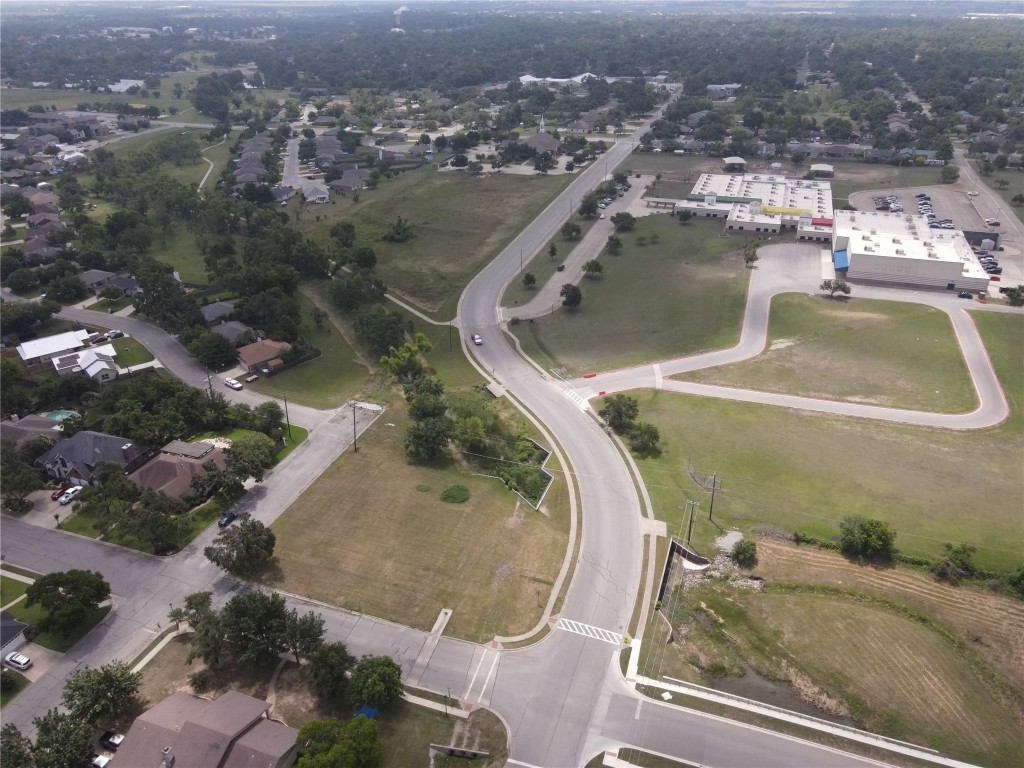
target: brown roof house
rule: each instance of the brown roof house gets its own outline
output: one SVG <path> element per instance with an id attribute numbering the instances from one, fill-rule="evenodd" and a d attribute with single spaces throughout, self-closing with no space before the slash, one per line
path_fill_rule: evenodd
<path id="1" fill-rule="evenodd" d="M 203 464 L 211 460 L 220 469 L 226 468 L 226 455 L 224 451 L 207 442 L 185 443 L 181 441 L 173 441 L 161 449 L 160 454 L 130 475 L 130 479 L 142 490 L 150 489 L 178 499 L 183 499 L 191 494 L 193 477 L 206 475 L 207 471 Z"/>
<path id="2" fill-rule="evenodd" d="M 182 692 L 173 694 L 137 718 L 127 733 L 117 752 L 115 764 L 141 768 L 173 765 L 177 768 L 291 768 L 297 757 L 297 730 L 267 718 L 270 704 L 235 691 L 228 691 L 214 701 Z"/>
<path id="3" fill-rule="evenodd" d="M 268 373 L 277 371 L 285 366 L 281 356 L 291 351 L 291 345 L 286 342 L 267 340 L 262 340 L 239 348 L 238 353 L 240 363 L 248 373 Z"/>

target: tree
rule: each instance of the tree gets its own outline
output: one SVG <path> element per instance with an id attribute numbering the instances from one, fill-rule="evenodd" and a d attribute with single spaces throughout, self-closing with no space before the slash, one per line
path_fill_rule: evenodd
<path id="1" fill-rule="evenodd" d="M 225 605 L 222 614 L 225 643 L 232 655 L 241 665 L 257 668 L 274 662 L 284 648 L 288 620 L 285 599 L 276 593 L 254 591 L 249 593 L 235 596 Z"/>
<path id="2" fill-rule="evenodd" d="M 757 560 L 757 549 L 755 539 L 743 538 L 735 544 L 731 552 L 731 559 L 739 566 L 745 568 L 749 568 L 754 566 Z"/>
<path id="3" fill-rule="evenodd" d="M 188 350 L 191 355 L 206 368 L 215 371 L 219 371 L 237 363 L 238 357 L 235 346 L 231 341 L 224 337 L 209 331 L 204 331 L 193 341 L 188 346 Z"/>
<path id="4" fill-rule="evenodd" d="M 305 676 L 314 692 L 319 696 L 326 699 L 340 699 L 348 684 L 347 673 L 355 663 L 355 659 L 342 642 L 322 643 L 309 657 L 304 669 Z"/>
<path id="5" fill-rule="evenodd" d="M 401 679 L 401 667 L 389 656 L 363 656 L 353 667 L 349 684 L 349 698 L 354 707 L 368 705 L 374 707 L 384 707 L 399 701 L 404 691 Z"/>
<path id="6" fill-rule="evenodd" d="M 39 623 L 39 630 L 53 631 L 61 635 L 67 635 L 84 620 L 89 612 L 98 608 L 99 604 L 110 598 L 110 586 L 98 572 L 73 569 L 68 571 L 52 573 L 38 579 L 26 589 L 26 608 L 39 604 L 48 613 Z"/>
<path id="7" fill-rule="evenodd" d="M 892 559 L 895 551 L 894 545 L 896 534 L 885 522 L 860 516 L 850 516 L 843 519 L 840 524 L 840 547 L 842 552 L 850 557 L 867 560 L 888 561 Z"/>
<path id="8" fill-rule="evenodd" d="M 994 184 L 1000 189 L 1006 189 L 1009 185 L 1009 181 L 1003 178 L 999 178 L 994 181 Z"/>
<path id="9" fill-rule="evenodd" d="M 755 263 L 759 260 L 757 253 L 758 247 L 756 242 L 747 240 L 744 244 L 742 248 L 745 264 L 747 268 L 752 268 Z"/>
<path id="10" fill-rule="evenodd" d="M 533 288 L 537 282 L 534 274 L 530 273 L 524 273 L 522 280 L 523 286 L 528 289 Z"/>
<path id="11" fill-rule="evenodd" d="M 284 412 L 281 406 L 275 400 L 267 400 L 253 408 L 253 425 L 255 429 L 269 436 L 274 430 L 278 429 L 284 418 Z"/>
<path id="12" fill-rule="evenodd" d="M 130 512 L 122 516 L 121 523 L 125 530 L 147 541 L 157 554 L 172 552 L 178 549 L 188 527 L 187 511 L 188 507 L 185 502 L 161 492 L 155 492 L 151 489 L 146 489 Z"/>
<path id="13" fill-rule="evenodd" d="M 602 407 L 598 413 L 617 434 L 624 434 L 629 432 L 639 414 L 639 403 L 637 399 L 624 394 L 615 394 L 607 397 Z"/>
<path id="14" fill-rule="evenodd" d="M 647 457 L 660 455 L 660 432 L 652 423 L 640 422 L 635 424 L 629 433 L 629 439 L 632 450 L 640 456 Z"/>
<path id="15" fill-rule="evenodd" d="M 250 574 L 264 566 L 273 556 L 277 536 L 260 521 L 251 519 L 247 513 L 243 513 L 241 523 L 221 530 L 212 545 L 204 549 L 204 555 L 213 563 L 233 575 L 240 576 Z"/>
<path id="16" fill-rule="evenodd" d="M 414 422 L 408 429 L 404 442 L 404 446 L 407 456 L 413 459 L 431 461 L 444 452 L 454 435 L 454 427 L 450 419 L 446 416 L 440 416 Z"/>
<path id="17" fill-rule="evenodd" d="M 590 277 L 595 277 L 603 273 L 603 264 L 595 259 L 587 261 L 583 266 L 583 270 L 586 275 Z"/>
<path id="18" fill-rule="evenodd" d="M 610 220 L 615 227 L 617 231 L 628 231 L 633 229 L 636 223 L 636 218 L 631 214 L 625 211 L 622 211 L 613 215 Z"/>
<path id="19" fill-rule="evenodd" d="M 32 750 L 32 768 L 84 768 L 90 765 L 93 753 L 92 743 L 93 737 L 93 728 L 88 722 L 69 714 L 61 714 L 55 709 L 51 709 L 44 716 L 34 718 L 33 722 L 37 730 L 36 740 Z"/>
<path id="20" fill-rule="evenodd" d="M 570 283 L 571 284 L 564 284 L 561 289 L 559 295 L 563 298 L 562 305 L 569 309 L 576 309 L 581 305 L 582 299 L 582 293 L 579 287 Z"/>
<path id="21" fill-rule="evenodd" d="M 1005 296 L 1011 306 L 1024 306 L 1024 285 L 1019 285 L 1015 287 L 1004 287 L 1002 290 L 1003 295 Z"/>
<path id="22" fill-rule="evenodd" d="M 560 233 L 563 238 L 567 240 L 573 240 L 579 237 L 582 230 L 579 224 L 570 220 L 565 222 L 560 229 Z"/>
<path id="23" fill-rule="evenodd" d="M 596 195 L 593 193 L 589 193 L 582 198 L 578 210 L 579 214 L 587 218 L 593 218 L 598 213 L 598 201 Z"/>
<path id="24" fill-rule="evenodd" d="M 681 225 L 688 225 L 693 216 L 692 211 L 685 209 L 678 212 L 678 218 Z"/>
<path id="25" fill-rule="evenodd" d="M 383 240 L 398 243 L 405 242 L 413 237 L 412 228 L 408 221 L 399 216 L 382 238 Z"/>
<path id="26" fill-rule="evenodd" d="M 558 252 L 558 250 L 556 245 L 553 241 L 549 246 L 548 250 L 549 260 L 554 261 L 554 260 Z"/>
<path id="27" fill-rule="evenodd" d="M 849 284 L 842 280 L 837 280 L 828 279 L 823 281 L 819 287 L 819 290 L 829 293 L 829 298 L 833 298 L 836 293 L 842 293 L 848 296 L 851 292 L 851 288 Z"/>
<path id="28" fill-rule="evenodd" d="M 376 721 L 360 714 L 347 722 L 338 720 L 330 721 L 311 721 L 300 729 L 297 741 L 301 749 L 301 756 L 296 764 L 296 768 L 374 768 L 380 764 L 381 752 Z"/>
<path id="29" fill-rule="evenodd" d="M 141 673 L 133 672 L 128 665 L 120 661 L 115 661 L 97 668 L 84 667 L 72 672 L 65 682 L 62 702 L 72 716 L 83 719 L 95 728 L 119 716 L 138 692 L 141 681 Z"/>
<path id="30" fill-rule="evenodd" d="M 621 253 L 623 248 L 623 244 L 620 238 L 613 234 L 608 237 L 606 244 L 607 251 L 613 255 L 617 255 Z"/>
<path id="31" fill-rule="evenodd" d="M 977 572 L 972 558 L 976 552 L 976 547 L 967 543 L 963 543 L 955 547 L 950 543 L 943 543 L 943 553 L 939 561 L 932 566 L 932 570 L 937 579 L 944 581 L 956 586 L 964 579 L 971 578 Z"/>
<path id="32" fill-rule="evenodd" d="M 33 768 L 34 760 L 31 752 L 32 748 L 32 741 L 25 737 L 17 727 L 8 722 L 0 728 L 0 765 L 7 766 L 17 766 L 21 768 Z"/>
<path id="33" fill-rule="evenodd" d="M 292 609 L 286 616 L 284 647 L 295 656 L 296 664 L 301 665 L 302 658 L 309 658 L 323 645 L 324 627 L 324 616 L 310 612 L 299 616 L 296 610 Z"/>
<path id="34" fill-rule="evenodd" d="M 97 465 L 95 475 L 98 485 L 86 487 L 76 499 L 74 507 L 77 513 L 82 512 L 95 516 L 97 529 L 107 531 L 125 515 L 130 514 L 130 508 L 140 495 L 139 487 L 125 474 L 123 467 L 114 462 L 101 461 Z"/>
<path id="35" fill-rule="evenodd" d="M 1024 206 L 1024 194 L 1019 194 L 1014 195 L 1011 199 L 1011 203 L 1016 207 Z"/>
<path id="36" fill-rule="evenodd" d="M 940 172 L 940 180 L 942 183 L 949 184 L 955 183 L 959 178 L 959 168 L 954 165 L 945 165 Z"/>
<path id="37" fill-rule="evenodd" d="M 3 212 L 10 218 L 15 219 L 31 214 L 32 210 L 32 206 L 28 199 L 18 192 L 5 195 L 2 207 Z"/>
<path id="38" fill-rule="evenodd" d="M 226 471 L 231 478 L 239 483 L 243 482 L 247 479 L 252 478 L 257 482 L 262 482 L 265 469 L 269 467 L 276 452 L 276 445 L 272 439 L 263 433 L 251 433 L 242 435 L 234 439 L 227 451 Z"/>

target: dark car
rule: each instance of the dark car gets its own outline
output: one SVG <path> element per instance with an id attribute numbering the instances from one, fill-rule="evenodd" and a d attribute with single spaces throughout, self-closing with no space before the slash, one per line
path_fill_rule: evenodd
<path id="1" fill-rule="evenodd" d="M 237 513 L 233 511 L 228 511 L 223 513 L 218 520 L 218 526 L 223 528 L 229 526 L 237 517 Z"/>
<path id="2" fill-rule="evenodd" d="M 108 730 L 102 734 L 99 740 L 100 745 L 106 749 L 116 752 L 118 748 L 123 741 L 125 737 L 124 735 L 111 730 Z"/>
<path id="3" fill-rule="evenodd" d="M 58 488 L 52 492 L 51 499 L 55 501 L 59 499 L 64 493 L 76 484 L 68 482 L 63 484 Z"/>
<path id="4" fill-rule="evenodd" d="M 967 291 L 959 291 L 957 297 L 963 299 L 972 299 L 973 295 Z"/>
<path id="5" fill-rule="evenodd" d="M 565 266 L 564 264 L 560 264 L 557 268 L 557 271 L 560 272 L 565 270 Z"/>

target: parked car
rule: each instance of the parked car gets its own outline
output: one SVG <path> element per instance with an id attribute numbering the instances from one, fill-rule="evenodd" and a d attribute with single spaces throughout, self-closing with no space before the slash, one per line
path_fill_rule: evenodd
<path id="1" fill-rule="evenodd" d="M 234 390 L 243 390 L 243 385 L 239 382 L 233 378 L 226 378 L 224 382 L 226 386 Z"/>
<path id="2" fill-rule="evenodd" d="M 972 299 L 973 295 L 967 291 L 959 291 L 957 297 L 963 299 Z"/>
<path id="3" fill-rule="evenodd" d="M 565 270 L 565 266 L 564 264 L 560 264 L 556 269 L 556 271 L 560 272 Z"/>
<path id="4" fill-rule="evenodd" d="M 66 505 L 71 503 L 74 499 L 82 490 L 82 486 L 74 486 L 63 493 L 58 499 L 58 503 L 61 505 Z"/>
<path id="5" fill-rule="evenodd" d="M 108 730 L 103 733 L 99 740 L 99 744 L 106 749 L 116 752 L 118 748 L 123 741 L 125 737 L 124 735 L 111 730 Z"/>
<path id="6" fill-rule="evenodd" d="M 121 338 L 125 336 L 124 332 L 120 330 L 115 329 L 107 332 L 107 338 L 111 340 Z"/>
<path id="7" fill-rule="evenodd" d="M 483 338 L 478 334 L 472 334 L 472 340 L 475 345 L 479 346 L 483 344 Z"/>
<path id="8" fill-rule="evenodd" d="M 94 754 L 92 760 L 91 764 L 92 768 L 107 768 L 111 761 L 111 758 L 109 757 L 97 754 Z"/>
<path id="9" fill-rule="evenodd" d="M 967 192 L 967 196 L 972 197 L 976 197 L 979 193 L 976 191 L 971 191 Z"/>
<path id="10" fill-rule="evenodd" d="M 67 491 L 71 488 L 76 486 L 74 483 L 67 482 L 63 484 L 54 491 L 52 492 L 51 497 L 52 500 L 56 501 Z"/>
<path id="11" fill-rule="evenodd" d="M 4 658 L 4 663 L 9 666 L 20 671 L 25 671 L 32 667 L 33 663 L 28 657 L 16 652 L 12 652 Z"/>
<path id="12" fill-rule="evenodd" d="M 221 515 L 218 521 L 218 526 L 222 528 L 229 526 L 237 517 L 237 513 L 233 511 L 229 510 Z"/>

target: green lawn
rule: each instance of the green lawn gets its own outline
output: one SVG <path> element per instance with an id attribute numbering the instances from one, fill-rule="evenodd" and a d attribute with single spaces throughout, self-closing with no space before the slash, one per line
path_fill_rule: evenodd
<path id="1" fill-rule="evenodd" d="M 576 311 L 559 310 L 552 315 L 512 327 L 527 353 L 546 368 L 565 366 L 570 376 L 731 346 L 738 340 L 749 277 L 738 251 L 743 240 L 723 236 L 720 222 L 695 222 L 682 227 L 673 216 L 655 215 L 639 219 L 634 232 L 620 235 L 625 247 L 619 256 L 601 255 L 604 273 L 597 278 L 582 278 L 579 284 L 583 294 L 582 306 Z M 638 236 L 661 238 L 657 244 L 637 245 Z"/>
<path id="2" fill-rule="evenodd" d="M 143 364 L 152 361 L 154 358 L 147 348 L 137 341 L 130 338 L 124 337 L 119 339 L 116 339 L 111 342 L 117 354 L 116 360 L 120 368 L 126 368 Z"/>
<path id="3" fill-rule="evenodd" d="M 302 312 L 302 324 L 301 333 L 308 343 L 322 351 L 321 357 L 296 367 L 246 385 L 258 392 L 279 397 L 285 395 L 294 402 L 317 408 L 334 408 L 356 397 L 368 378 L 370 371 L 330 317 L 318 329 L 311 316 L 316 305 L 302 292 L 297 294 Z M 352 333 L 345 327 L 345 333 Z"/>
<path id="4" fill-rule="evenodd" d="M 156 241 L 151 250 L 152 256 L 158 260 L 172 266 L 179 274 L 182 280 L 186 283 L 203 287 L 209 283 L 204 257 L 197 245 L 194 237 L 184 226 L 176 225 L 165 235 L 165 239 Z"/>
<path id="5" fill-rule="evenodd" d="M 331 205 L 303 212 L 300 224 L 303 231 L 326 243 L 328 230 L 336 221 L 349 220 L 355 224 L 359 243 L 372 246 L 379 257 L 377 271 L 389 287 L 442 317 L 452 316 L 460 293 L 472 276 L 508 244 L 573 178 L 569 175 L 553 177 L 488 174 L 474 178 L 462 173 L 438 173 L 427 167 L 404 172 L 392 180 L 382 180 L 376 189 L 359 191 L 359 203 L 352 203 L 353 197 L 337 197 Z M 390 243 L 381 239 L 399 215 L 411 225 L 414 238 L 404 243 Z"/>
<path id="6" fill-rule="evenodd" d="M 92 304 L 86 306 L 85 308 L 89 310 L 101 312 L 108 311 L 111 313 L 117 312 L 132 304 L 132 298 L 124 295 L 122 298 L 115 300 L 102 299 Z"/>
<path id="7" fill-rule="evenodd" d="M 503 305 L 513 308 L 511 313 L 515 315 L 514 307 L 519 304 L 526 304 L 535 296 L 537 291 L 556 273 L 557 266 L 565 261 L 599 219 L 587 219 L 574 214 L 573 221 L 581 226 L 581 235 L 572 241 L 565 240 L 559 233 L 530 260 L 525 264 L 522 273 L 532 273 L 536 279 L 534 288 L 525 288 L 520 277 L 512 281 L 507 288 L 501 300 Z M 549 255 L 548 246 L 553 243 L 558 251 L 553 259 Z M 529 260 L 529 253 L 524 257 Z"/>
<path id="8" fill-rule="evenodd" d="M 493 768 L 504 764 L 507 740 L 505 728 L 497 717 L 485 709 L 475 710 L 465 722 L 437 711 L 402 701 L 378 719 L 382 757 L 381 768 L 405 768 L 425 763 L 430 744 L 451 744 L 488 752 L 491 756 L 486 760 L 472 760 L 437 756 L 431 764 L 439 768 Z"/>
<path id="9" fill-rule="evenodd" d="M 947 412 L 968 412 L 976 406 L 976 396 L 947 314 L 923 305 L 853 298 L 845 302 L 831 301 L 819 295 L 789 294 L 773 297 L 766 353 L 743 363 L 679 375 L 675 379 L 819 398 L 846 400 L 894 407 Z"/>
<path id="10" fill-rule="evenodd" d="M 978 312 L 975 317 L 1012 408 L 1012 417 L 998 428 L 967 432 L 911 427 L 741 403 L 647 391 L 634 393 L 641 403 L 641 419 L 655 424 L 662 434 L 663 457 L 638 461 L 659 518 L 668 521 L 670 531 L 677 530 L 682 516 L 681 501 L 691 497 L 702 503 L 694 530 L 695 545 L 708 552 L 720 529 L 706 520 L 709 498 L 688 476 L 687 466 L 707 474 L 717 472 L 724 492 L 716 494 L 714 516 L 718 526 L 748 530 L 773 527 L 834 539 L 841 518 L 857 514 L 887 520 L 897 532 L 897 548 L 909 555 L 935 557 L 946 543 L 969 542 L 977 547 L 976 563 L 983 568 L 1008 572 L 1018 567 L 1024 546 L 1024 519 L 1020 514 L 1021 482 L 1020 457 L 1024 451 L 1024 320 L 1020 316 Z"/>
<path id="11" fill-rule="evenodd" d="M 110 605 L 90 611 L 85 620 L 68 635 L 64 636 L 49 632 L 38 632 L 33 641 L 41 646 L 64 654 L 79 640 L 101 622 L 111 609 Z M 20 621 L 33 626 L 37 626 L 39 621 L 46 615 L 46 610 L 37 604 L 29 608 L 24 601 L 10 608 L 9 612 Z"/>
<path id="12" fill-rule="evenodd" d="M 21 674 L 13 670 L 5 670 L 5 673 L 9 675 L 13 683 L 12 689 L 7 691 L 0 692 L 0 709 L 5 706 L 30 684 L 29 680 Z"/>
<path id="13" fill-rule="evenodd" d="M 3 606 L 17 599 L 26 592 L 29 584 L 25 582 L 5 576 L 0 576 L 0 606 Z"/>

